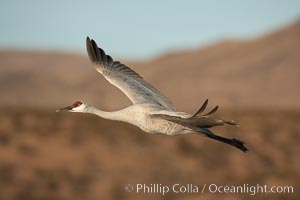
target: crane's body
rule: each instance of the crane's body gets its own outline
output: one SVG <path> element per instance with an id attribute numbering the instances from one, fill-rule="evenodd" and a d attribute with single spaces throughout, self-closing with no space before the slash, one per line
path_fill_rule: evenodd
<path id="1" fill-rule="evenodd" d="M 231 145 L 245 152 L 247 151 L 247 149 L 242 141 L 235 139 L 230 139 L 219 136 L 210 131 L 209 128 L 226 124 L 234 126 L 239 126 L 232 121 L 227 121 L 219 119 L 211 118 L 209 116 L 217 111 L 218 106 L 206 114 L 201 114 L 206 108 L 208 101 L 206 100 L 199 110 L 194 115 L 182 112 L 177 112 L 173 104 L 163 94 L 148 83 L 137 73 L 125 65 L 117 61 L 115 61 L 100 48 L 97 45 L 94 40 L 87 39 L 86 44 L 89 57 L 98 72 L 103 75 L 105 79 L 118 88 L 132 101 L 133 105 L 118 111 L 109 112 L 101 110 L 91 105 L 86 104 L 81 101 L 76 102 L 70 106 L 63 108 L 57 111 L 64 110 L 74 112 L 90 113 L 106 119 L 126 122 L 136 126 L 148 133 L 154 134 L 175 135 L 189 134 L 191 133 L 204 135 L 208 137 Z"/>
<path id="2" fill-rule="evenodd" d="M 129 123 L 138 127 L 142 130 L 148 133 L 155 134 L 176 135 L 180 134 L 184 134 L 183 128 L 181 125 L 162 119 L 157 118 L 155 117 L 151 117 L 152 113 L 156 113 L 160 109 L 156 105 L 148 104 L 136 104 L 123 109 L 118 111 L 108 112 L 103 111 L 98 109 L 93 106 L 87 105 L 84 112 L 94 114 L 106 119 L 120 121 Z"/>

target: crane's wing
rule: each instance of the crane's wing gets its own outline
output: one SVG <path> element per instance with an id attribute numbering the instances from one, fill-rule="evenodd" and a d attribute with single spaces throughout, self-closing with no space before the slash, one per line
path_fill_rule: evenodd
<path id="1" fill-rule="evenodd" d="M 213 114 L 218 110 L 218 106 L 214 107 L 212 110 L 207 113 L 202 115 L 201 113 L 205 110 L 208 104 L 208 99 L 206 99 L 206 100 L 200 108 L 195 114 L 191 115 L 186 113 L 162 110 L 156 111 L 149 113 L 151 117 L 154 117 L 170 121 L 190 128 L 196 127 L 201 128 L 210 128 L 216 126 L 220 126 L 226 124 L 238 127 L 239 125 L 237 124 L 233 121 L 229 121 L 218 119 L 208 117 L 208 116 Z"/>
<path id="2" fill-rule="evenodd" d="M 156 114 L 151 114 L 151 117 L 154 117 L 167 120 L 187 127 L 209 128 L 216 126 L 221 126 L 225 124 L 226 124 L 238 127 L 239 125 L 237 124 L 233 121 L 229 121 L 218 119 L 212 118 L 205 116 L 194 116 L 187 118 L 178 116 L 174 116 L 165 114 L 158 114 L 154 113 Z"/>
<path id="3" fill-rule="evenodd" d="M 175 110 L 175 108 L 172 104 L 160 91 L 156 89 L 144 80 L 141 76 L 131 69 L 118 61 L 114 61 L 110 56 L 105 54 L 103 50 L 97 46 L 96 42 L 87 37 L 86 42 L 87 52 L 90 59 L 95 65 L 96 70 L 100 73 L 113 85 L 120 89 L 124 93 L 125 93 L 130 100 L 135 104 L 150 103 L 158 105 L 163 107 L 169 110 Z"/>

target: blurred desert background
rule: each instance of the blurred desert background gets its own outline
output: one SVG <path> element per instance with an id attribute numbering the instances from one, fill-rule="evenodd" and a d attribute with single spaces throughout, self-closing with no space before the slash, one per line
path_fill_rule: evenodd
<path id="1" fill-rule="evenodd" d="M 159 183 L 167 185 L 192 183 L 198 185 L 206 183 L 214 183 L 222 185 L 260 184 L 275 185 L 294 185 L 294 194 L 258 194 L 255 198 L 299 199 L 300 173 L 299 147 L 300 137 L 299 121 L 300 117 L 299 89 L 300 79 L 300 20 L 274 32 L 252 40 L 241 40 L 227 39 L 205 47 L 182 51 L 172 52 L 144 62 L 123 61 L 140 73 L 143 77 L 170 97 L 180 111 L 194 112 L 207 97 L 211 107 L 217 104 L 221 107 L 216 117 L 235 120 L 240 124 L 240 128 L 220 127 L 213 130 L 223 136 L 240 138 L 246 142 L 250 152 L 245 154 L 232 147 L 195 135 L 173 137 L 146 134 L 137 128 L 121 122 L 108 121 L 92 115 L 72 113 L 55 113 L 56 108 L 66 106 L 77 100 L 82 100 L 106 110 L 115 110 L 131 104 L 124 95 L 104 80 L 99 74 L 95 72 L 86 55 L 79 55 L 50 52 L 0 51 L 0 89 L 1 93 L 0 132 L 0 199 L 184 199 L 213 199 L 217 198 L 232 199 L 247 199 L 253 197 L 248 194 L 232 194 L 222 195 L 206 193 L 202 194 L 169 194 L 164 196 L 152 194 L 145 195 L 125 192 L 124 188 L 127 183 Z"/>
<path id="2" fill-rule="evenodd" d="M 233 120 L 240 124 L 239 129 L 225 126 L 211 129 L 222 136 L 244 140 L 250 151 L 246 154 L 230 146 L 196 135 L 188 135 L 172 137 L 160 135 L 150 135 L 129 124 L 106 120 L 89 114 L 69 113 L 55 113 L 56 109 L 67 106 L 78 100 L 91 104 L 108 111 L 118 110 L 131 104 L 127 97 L 95 71 L 86 54 L 63 51 L 34 50 L 0 47 L 0 200 L 50 200 L 149 199 L 231 199 L 300 199 L 300 146 L 300 92 L 300 19 L 260 35 L 249 38 L 227 37 L 208 44 L 183 49 L 175 48 L 146 59 L 127 59 L 120 56 L 115 56 L 112 50 L 103 46 L 99 36 L 95 38 L 91 35 L 108 54 L 134 69 L 146 80 L 169 97 L 179 111 L 194 113 L 205 100 L 209 98 L 209 109 L 218 104 L 221 108 L 214 116 L 218 118 Z M 293 186 L 295 193 L 257 194 L 213 194 L 208 191 L 198 194 L 188 193 L 182 194 L 168 193 L 167 195 L 126 192 L 124 188 L 127 184 L 159 184 L 171 186 L 176 183 L 183 185 L 192 184 L 200 187 L 204 184 L 231 185 L 242 185 Z M 82 46 L 86 46 L 83 39 Z"/>

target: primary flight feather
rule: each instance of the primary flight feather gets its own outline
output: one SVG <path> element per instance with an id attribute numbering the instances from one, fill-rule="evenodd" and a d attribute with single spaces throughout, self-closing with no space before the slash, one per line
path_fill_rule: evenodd
<path id="1" fill-rule="evenodd" d="M 108 112 L 98 109 L 93 106 L 80 101 L 78 101 L 67 107 L 57 110 L 61 111 L 78 112 L 95 114 L 103 118 L 113 120 L 123 121 L 134 125 L 146 132 L 156 134 L 174 135 L 189 134 L 200 134 L 215 140 L 229 144 L 245 152 L 249 150 L 244 146 L 244 142 L 236 139 L 231 139 L 219 136 L 213 133 L 209 128 L 226 124 L 234 126 L 238 126 L 235 122 L 212 118 L 208 116 L 217 111 L 218 107 L 217 105 L 216 107 L 206 114 L 202 114 L 206 108 L 208 103 L 207 99 L 194 115 L 183 112 L 177 112 L 173 104 L 158 90 L 148 83 L 137 73 L 125 65 L 118 61 L 114 61 L 111 56 L 107 55 L 102 49 L 98 47 L 95 41 L 87 37 L 86 41 L 86 45 L 88 56 L 98 72 L 110 83 L 121 90 L 131 101 L 133 105 L 118 111 Z"/>

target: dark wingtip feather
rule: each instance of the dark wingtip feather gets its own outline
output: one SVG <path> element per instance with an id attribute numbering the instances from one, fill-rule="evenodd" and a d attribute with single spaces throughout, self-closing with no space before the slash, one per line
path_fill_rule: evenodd
<path id="1" fill-rule="evenodd" d="M 200 108 L 193 116 L 193 117 L 198 115 L 204 111 L 207 106 L 208 102 L 208 100 L 207 98 Z"/>
<path id="2" fill-rule="evenodd" d="M 142 77 L 134 71 L 125 65 L 117 61 L 114 61 L 112 57 L 108 55 L 105 54 L 104 50 L 98 47 L 97 43 L 93 40 L 88 37 L 86 39 L 86 46 L 88 55 L 91 61 L 92 62 L 100 66 L 101 69 L 105 69 L 111 72 L 116 73 L 122 73 L 135 79 L 142 79 Z M 151 85 L 147 85 L 148 88 Z"/>
<path id="3" fill-rule="evenodd" d="M 219 106 L 215 106 L 217 107 L 214 107 L 211 111 L 204 115 L 205 116 L 206 116 L 210 115 L 214 113 L 218 110 Z"/>
<path id="4" fill-rule="evenodd" d="M 93 46 L 93 40 L 89 40 L 91 39 L 88 37 L 86 39 L 86 43 L 87 53 L 92 63 L 93 61 L 93 63 L 97 62 L 97 55 L 95 50 Z"/>

